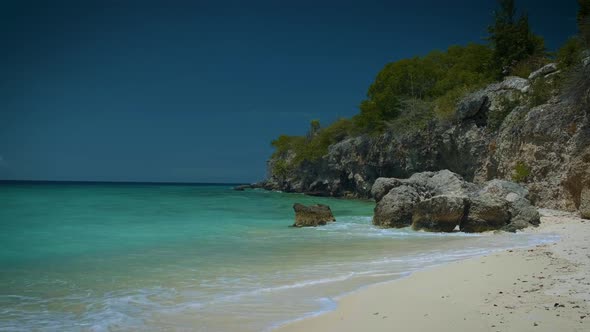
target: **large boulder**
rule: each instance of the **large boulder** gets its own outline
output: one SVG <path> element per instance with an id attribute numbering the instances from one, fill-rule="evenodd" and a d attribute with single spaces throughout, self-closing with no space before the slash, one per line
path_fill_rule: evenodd
<path id="1" fill-rule="evenodd" d="M 390 190 L 403 184 L 403 180 L 395 178 L 387 178 L 381 177 L 376 179 L 371 189 L 371 195 L 377 202 L 381 200 Z"/>
<path id="2" fill-rule="evenodd" d="M 458 196 L 439 195 L 422 201 L 415 205 L 412 220 L 412 228 L 415 230 L 421 230 L 437 232 L 452 232 L 462 221 L 466 214 L 465 198 Z"/>
<path id="3" fill-rule="evenodd" d="M 419 200 L 419 192 L 414 188 L 407 185 L 403 185 L 394 188 L 377 203 L 374 211 L 373 224 L 381 227 L 394 228 L 403 228 L 411 225 L 414 206 Z"/>
<path id="4" fill-rule="evenodd" d="M 580 205 L 579 209 L 581 214 L 581 217 L 586 219 L 590 219 L 590 186 L 586 186 L 582 189 L 580 199 Z"/>
<path id="5" fill-rule="evenodd" d="M 494 179 L 484 184 L 483 188 L 477 193 L 480 195 L 491 195 L 506 201 L 508 204 L 510 215 L 510 222 L 506 225 L 502 227 L 502 230 L 513 232 L 532 226 L 538 226 L 540 223 L 540 215 L 536 208 L 532 205 L 528 199 L 529 195 L 529 191 L 524 187 L 516 183 L 504 180 Z"/>
<path id="6" fill-rule="evenodd" d="M 506 231 L 513 232 L 532 226 L 538 226 L 540 223 L 540 214 L 536 208 L 530 204 L 528 200 L 513 193 L 506 195 L 509 206 L 509 211 L 511 216 L 510 223 L 503 227 L 502 229 Z"/>
<path id="7" fill-rule="evenodd" d="M 295 222 L 292 227 L 314 227 L 320 225 L 324 225 L 329 222 L 333 222 L 336 221 L 329 206 L 320 204 L 307 206 L 296 202 L 293 206 L 295 213 Z"/>
<path id="8" fill-rule="evenodd" d="M 507 201 L 501 198 L 487 194 L 470 197 L 468 205 L 469 203 L 468 215 L 462 222 L 460 226 L 461 231 L 470 233 L 477 232 L 482 232 L 501 229 L 507 225 L 510 221 L 511 216 L 509 210 L 509 205 Z"/>

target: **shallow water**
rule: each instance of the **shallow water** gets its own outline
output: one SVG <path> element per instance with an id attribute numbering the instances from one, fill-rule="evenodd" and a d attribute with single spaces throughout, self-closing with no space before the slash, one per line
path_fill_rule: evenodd
<path id="1" fill-rule="evenodd" d="M 372 283 L 395 279 L 421 268 L 512 247 L 533 245 L 551 240 L 550 236 L 517 234 L 480 235 L 424 233 L 408 230 L 385 230 L 372 227 L 370 220 L 374 203 L 313 197 L 256 190 L 236 192 L 228 185 L 51 184 L 2 184 L 0 191 L 0 331 L 46 330 L 51 331 L 120 331 L 124 330 L 257 331 L 271 328 L 284 322 L 332 309 L 338 296 Z M 293 202 L 329 204 L 338 221 L 325 227 L 297 229 L 286 227 L 293 222 Z"/>

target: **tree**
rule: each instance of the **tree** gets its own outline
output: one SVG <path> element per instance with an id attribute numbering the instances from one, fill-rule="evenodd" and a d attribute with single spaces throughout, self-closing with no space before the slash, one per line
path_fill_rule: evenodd
<path id="1" fill-rule="evenodd" d="M 487 39 L 491 42 L 493 49 L 493 61 L 497 71 L 502 76 L 508 75 L 512 68 L 522 61 L 526 61 L 533 57 L 543 57 L 545 52 L 544 42 L 542 38 L 532 33 L 528 21 L 528 16 L 524 13 L 516 20 L 516 9 L 514 0 L 499 0 L 500 8 L 494 12 L 495 23 L 487 28 L 490 35 Z"/>
<path id="2" fill-rule="evenodd" d="M 310 122 L 310 128 L 308 134 L 308 138 L 310 139 L 317 135 L 319 132 L 321 128 L 320 121 L 316 119 Z"/>

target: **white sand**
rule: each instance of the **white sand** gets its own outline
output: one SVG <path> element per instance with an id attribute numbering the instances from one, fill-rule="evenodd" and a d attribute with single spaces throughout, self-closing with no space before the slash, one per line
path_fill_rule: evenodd
<path id="1" fill-rule="evenodd" d="M 584 221 L 570 214 L 544 210 L 541 227 L 527 231 L 555 233 L 560 235 L 560 241 L 554 244 L 543 245 L 528 249 L 513 250 L 436 267 L 415 273 L 407 278 L 373 286 L 344 297 L 339 303 L 336 310 L 327 314 L 293 323 L 279 328 L 280 332 L 293 331 L 453 331 L 590 331 L 590 220 Z"/>

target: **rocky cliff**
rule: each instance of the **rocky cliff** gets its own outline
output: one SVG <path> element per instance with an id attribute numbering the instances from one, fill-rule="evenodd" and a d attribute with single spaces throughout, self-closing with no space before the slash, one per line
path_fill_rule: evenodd
<path id="1" fill-rule="evenodd" d="M 587 60 L 565 83 L 565 88 L 544 92 L 550 96 L 539 102 L 537 82 L 549 83 L 561 73 L 552 63 L 531 74 L 528 79 L 511 77 L 466 96 L 457 104 L 456 117 L 453 121 L 435 121 L 420 130 L 401 133 L 391 129 L 376 137 L 362 136 L 349 138 L 330 146 L 328 154 L 313 162 L 305 161 L 285 175 L 270 174 L 262 186 L 268 189 L 341 197 L 371 197 L 371 187 L 378 177 L 406 178 L 417 172 L 447 169 L 460 175 L 467 180 L 480 183 L 493 179 L 505 179 L 519 182 L 529 190 L 531 201 L 538 206 L 572 211 L 590 208 L 584 197 L 590 197 L 590 64 Z M 269 160 L 269 169 L 279 160 L 275 157 Z"/>

